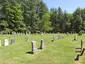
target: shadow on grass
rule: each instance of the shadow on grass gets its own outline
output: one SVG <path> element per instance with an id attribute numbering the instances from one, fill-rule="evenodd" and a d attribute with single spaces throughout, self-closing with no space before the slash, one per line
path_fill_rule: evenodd
<path id="1" fill-rule="evenodd" d="M 27 54 L 35 54 L 31 51 L 27 52 L 25 53 Z"/>
<path id="2" fill-rule="evenodd" d="M 81 52 L 81 50 L 76 50 L 78 51 L 74 51 L 77 52 Z"/>
<path id="3" fill-rule="evenodd" d="M 77 49 L 82 49 L 80 48 L 74 48 Z"/>

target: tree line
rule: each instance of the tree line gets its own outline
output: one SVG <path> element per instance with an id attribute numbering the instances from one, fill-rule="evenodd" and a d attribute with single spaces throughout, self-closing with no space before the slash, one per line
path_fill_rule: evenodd
<path id="1" fill-rule="evenodd" d="M 65 11 L 61 11 L 63 10 L 59 7 L 58 9 L 56 8 L 51 8 L 50 11 L 48 9 L 45 3 L 41 0 L 0 0 L 0 32 L 7 33 L 18 32 L 22 32 L 27 33 L 25 32 L 38 33 L 44 32 L 51 33 L 58 33 L 58 32 L 62 33 L 71 32 L 76 33 L 74 32 L 79 33 L 81 31 L 83 31 L 84 33 L 85 29 L 85 8 L 83 9 L 79 8 L 79 7 L 72 13 L 67 13 L 66 9 Z"/>

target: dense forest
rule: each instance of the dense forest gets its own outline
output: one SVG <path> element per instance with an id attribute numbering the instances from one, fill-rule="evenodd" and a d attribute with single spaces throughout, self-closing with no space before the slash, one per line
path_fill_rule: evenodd
<path id="1" fill-rule="evenodd" d="M 75 33 L 79 33 L 80 31 L 84 32 L 85 30 L 85 8 L 83 9 L 79 8 L 79 7 L 72 13 L 67 13 L 66 9 L 65 11 L 61 11 L 63 10 L 59 7 L 60 8 L 51 8 L 49 12 L 48 8 L 45 3 L 41 0 L 0 0 L 0 32 L 7 33 L 18 32 L 22 32 L 27 33 L 25 32 L 36 33 L 46 32 L 49 33 L 59 33 L 57 32 L 63 33 L 70 32 Z"/>

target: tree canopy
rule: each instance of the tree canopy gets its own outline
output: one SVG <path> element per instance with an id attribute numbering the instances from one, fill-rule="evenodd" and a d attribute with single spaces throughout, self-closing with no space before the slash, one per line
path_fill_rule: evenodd
<path id="1" fill-rule="evenodd" d="M 42 1 L 44 0 L 0 0 L 0 31 L 4 33 L 20 32 L 29 32 L 33 33 L 48 32 L 54 33 L 61 32 L 59 33 L 71 32 L 76 33 L 74 32 L 78 33 L 83 30 L 84 32 L 85 30 L 85 8 L 83 9 L 79 8 L 79 7 L 72 13 L 67 13 L 66 9 L 65 11 L 62 11 L 62 10 L 59 6 L 57 10 L 57 8 L 51 8 L 49 12 L 47 5 L 46 7 L 46 4 Z"/>

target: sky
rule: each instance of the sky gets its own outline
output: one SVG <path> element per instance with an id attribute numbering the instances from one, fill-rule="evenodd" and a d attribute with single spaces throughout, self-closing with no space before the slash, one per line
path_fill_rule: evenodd
<path id="1" fill-rule="evenodd" d="M 85 8 L 85 0 L 43 0 L 44 2 L 47 6 L 49 10 L 52 8 L 56 8 L 61 7 L 63 11 L 65 10 L 69 13 L 73 13 L 76 9 L 76 8 L 80 7 L 81 8 Z"/>

